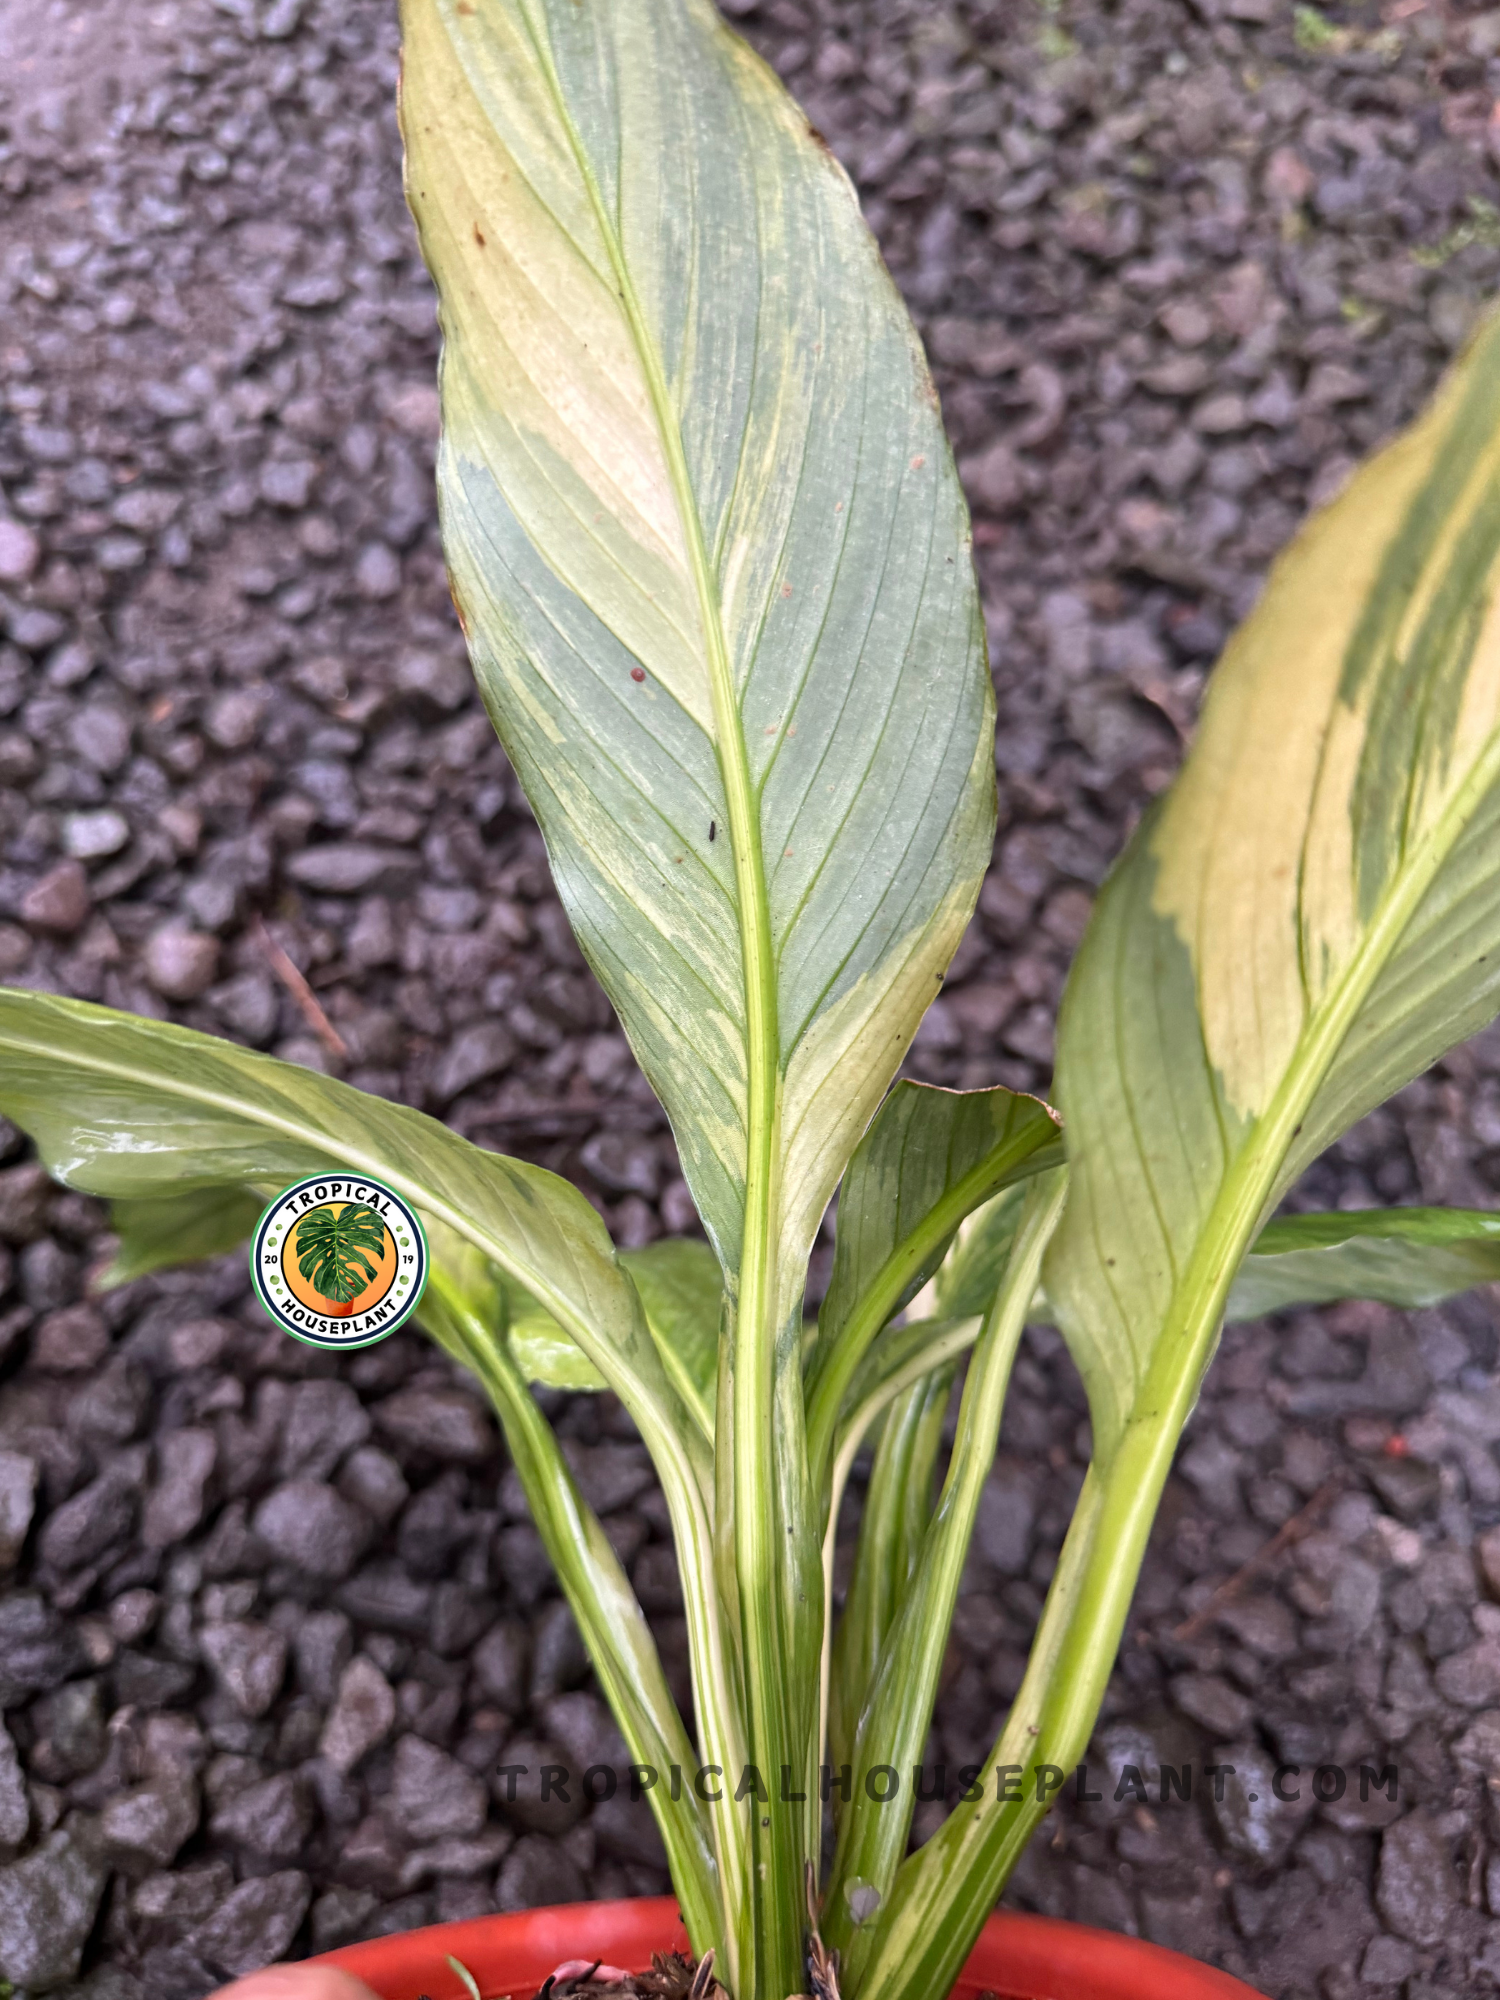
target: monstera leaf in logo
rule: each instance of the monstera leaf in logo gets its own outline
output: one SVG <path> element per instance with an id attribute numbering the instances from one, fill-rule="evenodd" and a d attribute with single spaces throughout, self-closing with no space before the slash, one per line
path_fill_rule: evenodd
<path id="1" fill-rule="evenodd" d="M 353 1300 L 377 1277 L 378 1263 L 385 1250 L 385 1223 L 367 1204 L 349 1203 L 338 1209 L 328 1205 L 309 1211 L 296 1226 L 296 1252 L 301 1275 L 328 1304 L 332 1316 L 348 1315 Z"/>

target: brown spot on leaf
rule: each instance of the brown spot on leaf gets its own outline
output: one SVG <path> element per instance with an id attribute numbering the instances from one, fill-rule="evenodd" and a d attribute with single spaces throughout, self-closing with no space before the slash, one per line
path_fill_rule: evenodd
<path id="1" fill-rule="evenodd" d="M 486 239 L 477 221 L 473 224 L 473 232 L 474 238 L 477 244 L 482 250 L 486 245 Z"/>

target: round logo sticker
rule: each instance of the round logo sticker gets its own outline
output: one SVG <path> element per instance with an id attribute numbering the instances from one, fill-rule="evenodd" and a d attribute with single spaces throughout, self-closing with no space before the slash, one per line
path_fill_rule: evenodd
<path id="1" fill-rule="evenodd" d="M 283 1330 L 305 1343 L 333 1350 L 359 1348 L 383 1338 L 399 1327 L 419 1303 L 427 1277 L 428 1249 L 416 1212 L 388 1187 L 368 1176 L 333 1173 L 304 1179 L 286 1188 L 264 1211 L 251 1242 L 250 1271 L 261 1302 Z"/>

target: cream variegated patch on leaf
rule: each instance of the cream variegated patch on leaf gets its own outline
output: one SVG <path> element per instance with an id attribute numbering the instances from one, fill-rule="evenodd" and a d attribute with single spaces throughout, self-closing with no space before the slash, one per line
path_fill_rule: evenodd
<path id="1" fill-rule="evenodd" d="M 1046 1262 L 1045 1288 L 1088 1379 L 1099 1446 L 1106 1455 L 1138 1407 L 1160 1408 L 1173 1371 L 1201 1369 L 1241 1259 L 1287 1186 L 1341 1132 L 1500 1010 L 1500 324 L 1485 325 L 1423 419 L 1363 469 L 1337 502 L 1315 517 L 1276 566 L 1259 607 L 1231 642 L 1212 680 L 1198 737 L 1178 782 L 1140 829 L 1102 896 L 1070 981 L 1060 1028 L 1057 1084 L 1073 1171 L 1069 1205 Z"/>
<path id="2" fill-rule="evenodd" d="M 990 695 L 964 507 L 921 351 L 841 172 L 774 77 L 701 0 L 405 0 L 404 124 L 409 195 L 443 304 L 441 511 L 452 580 L 485 698 L 540 819 L 569 916 L 672 1120 L 688 1179 L 734 1288 L 752 1145 L 777 1158 L 778 1313 L 795 1308 L 805 1253 L 848 1152 L 879 1100 L 962 932 L 989 852 L 993 810 Z"/>

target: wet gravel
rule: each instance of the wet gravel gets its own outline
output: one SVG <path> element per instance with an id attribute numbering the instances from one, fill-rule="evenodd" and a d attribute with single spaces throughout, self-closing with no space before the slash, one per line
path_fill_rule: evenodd
<path id="1" fill-rule="evenodd" d="M 75 0 L 0 0 L 0 977 L 182 1021 L 341 1075 L 577 1178 L 625 1245 L 694 1226 L 670 1137 L 550 894 L 541 839 L 474 699 L 443 581 L 432 502 L 434 314 L 400 196 L 392 11 L 364 0 L 160 0 L 100 11 Z M 1500 270 L 1500 15 L 1411 0 L 1322 11 L 1259 0 L 923 6 L 736 2 L 733 11 L 846 163 L 928 342 L 970 496 L 1000 702 L 1001 836 L 978 918 L 912 1052 L 911 1073 L 945 1084 L 1045 1087 L 1059 984 L 1097 884 L 1137 812 L 1174 770 L 1208 666 L 1298 519 L 1420 403 Z M 261 1962 L 443 1917 L 666 1886 L 644 1806 L 508 1795 L 503 1764 L 624 1762 L 487 1414 L 470 1387 L 406 1333 L 338 1367 L 267 1329 L 235 1260 L 88 1298 L 104 1220 L 95 1204 L 51 1188 L 9 1131 L 0 1149 L 0 1972 L 23 1992 L 186 2000 Z M 1064 1796 L 1011 1886 L 1010 1901 L 1161 1939 L 1294 2000 L 1485 1994 L 1500 1984 L 1500 1363 L 1490 1295 L 1410 1317 L 1358 1305 L 1229 1332 L 1173 1477 L 1091 1762 L 1099 1802 Z M 1013 1690 L 1087 1448 L 1080 1388 L 1055 1339 L 1030 1336 L 958 1616 L 929 1763 L 977 1762 Z M 1298 1191 L 1308 1205 L 1493 1201 L 1500 1182 L 1500 1037 L 1459 1052 L 1350 1136 Z M 684 1634 L 665 1521 L 638 1443 L 607 1398 L 547 1400 L 682 1681 Z M 1399 1798 L 1358 1797 L 1360 1764 L 1399 1766 Z M 1276 1764 L 1301 1767 L 1299 1800 L 1267 1797 Z M 1348 1772 L 1343 1798 L 1312 1797 L 1315 1766 Z M 1193 1799 L 1160 1792 L 1192 1763 Z M 1202 1767 L 1235 1765 L 1221 1801 Z"/>

